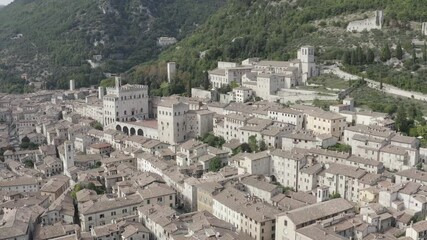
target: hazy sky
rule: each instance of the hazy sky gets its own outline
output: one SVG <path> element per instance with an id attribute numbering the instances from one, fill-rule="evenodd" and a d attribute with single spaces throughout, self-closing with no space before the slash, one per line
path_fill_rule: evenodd
<path id="1" fill-rule="evenodd" d="M 0 0 L 0 5 L 6 5 L 12 2 L 14 0 Z"/>

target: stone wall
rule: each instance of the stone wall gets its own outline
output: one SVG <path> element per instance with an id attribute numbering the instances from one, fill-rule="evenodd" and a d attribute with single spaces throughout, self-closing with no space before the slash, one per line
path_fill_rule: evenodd
<path id="1" fill-rule="evenodd" d="M 192 88 L 191 91 L 191 97 L 196 98 L 207 99 L 211 99 L 211 91 L 207 90 L 200 89 L 196 88 Z"/>

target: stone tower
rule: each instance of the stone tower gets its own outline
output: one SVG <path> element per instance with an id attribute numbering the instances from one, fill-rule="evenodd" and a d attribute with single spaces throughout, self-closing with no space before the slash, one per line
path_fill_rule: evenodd
<path id="1" fill-rule="evenodd" d="M 422 34 L 423 36 L 427 36 L 427 22 L 423 22 L 422 25 Z"/>
<path id="2" fill-rule="evenodd" d="M 376 12 L 375 10 L 375 15 L 376 23 L 375 23 L 378 28 L 379 26 L 379 29 L 382 29 L 382 27 L 384 19 L 383 11 L 379 10 L 377 10 Z"/>
<path id="3" fill-rule="evenodd" d="M 70 91 L 75 91 L 75 79 L 74 81 L 73 79 L 69 81 L 69 86 L 70 88 L 69 87 Z"/>
<path id="4" fill-rule="evenodd" d="M 122 84 L 121 77 L 119 76 L 115 76 L 115 87 L 118 92 Z"/>
<path id="5" fill-rule="evenodd" d="M 74 164 L 75 152 L 73 143 L 70 141 L 65 141 L 63 146 L 64 148 L 64 157 L 63 161 L 64 171 L 65 175 L 66 175 L 71 178 L 71 173 L 70 175 L 69 169 L 74 166 Z"/>
<path id="6" fill-rule="evenodd" d="M 101 86 L 99 87 L 98 88 L 98 97 L 101 101 L 102 100 L 105 94 L 105 88 Z"/>
<path id="7" fill-rule="evenodd" d="M 298 59 L 300 60 L 301 64 L 301 73 L 302 83 L 305 84 L 308 78 L 314 77 L 318 75 L 317 67 L 315 61 L 315 48 L 311 46 L 303 46 L 298 52 Z"/>
<path id="8" fill-rule="evenodd" d="M 170 83 L 174 80 L 176 73 L 176 63 L 174 62 L 168 62 L 167 65 L 167 72 L 168 82 Z"/>

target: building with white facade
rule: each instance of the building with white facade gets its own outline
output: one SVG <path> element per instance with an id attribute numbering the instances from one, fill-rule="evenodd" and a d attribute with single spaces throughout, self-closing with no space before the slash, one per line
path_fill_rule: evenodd
<path id="1" fill-rule="evenodd" d="M 306 226 L 316 223 L 316 221 L 331 218 L 338 215 L 343 214 L 354 212 L 353 205 L 346 200 L 340 198 L 338 199 L 334 199 L 324 202 L 314 204 L 279 214 L 276 218 L 276 239 L 285 240 L 297 240 L 297 230 Z"/>
<path id="2" fill-rule="evenodd" d="M 187 140 L 187 131 L 186 114 L 189 110 L 189 106 L 186 104 L 177 100 L 169 99 L 159 102 L 157 114 L 158 118 L 158 124 L 159 140 L 166 143 L 174 145 L 181 142 Z"/>
<path id="3" fill-rule="evenodd" d="M 158 40 L 158 45 L 163 46 L 161 47 L 172 45 L 176 43 L 177 41 L 178 40 L 174 37 L 160 37 Z"/>
<path id="4" fill-rule="evenodd" d="M 218 88 L 228 85 L 234 82 L 254 91 L 255 95 L 264 99 L 269 99 L 274 96 L 282 89 L 288 89 L 296 86 L 305 84 L 308 78 L 318 76 L 319 72 L 315 60 L 315 51 L 314 47 L 308 46 L 303 46 L 298 52 L 298 59 L 291 61 L 275 61 L 261 60 L 257 58 L 250 58 L 245 60 L 240 64 L 235 63 L 219 62 L 217 68 L 209 72 L 209 77 L 213 87 Z"/>
<path id="5" fill-rule="evenodd" d="M 122 86 L 120 77 L 116 77 L 115 82 L 115 88 L 107 88 L 107 94 L 103 98 L 104 125 L 107 126 L 113 123 L 118 122 L 136 121 L 138 119 L 148 119 L 148 115 L 149 111 L 148 106 L 148 87 L 144 85 L 129 85 L 129 84 Z"/>
<path id="6" fill-rule="evenodd" d="M 213 201 L 213 215 L 220 219 L 225 221 L 231 224 L 239 231 L 246 234 L 251 238 L 258 240 L 266 239 L 267 240 L 277 239 L 275 236 L 275 230 L 276 226 L 275 215 L 280 213 L 279 210 L 261 201 L 253 201 L 249 198 L 245 197 L 245 194 L 234 188 L 230 187 L 221 191 L 221 192 L 214 196 Z"/>
<path id="7" fill-rule="evenodd" d="M 233 63 L 218 62 L 218 66 L 217 69 L 212 70 L 208 72 L 210 81 L 211 81 L 212 87 L 216 88 L 220 88 L 224 86 L 229 85 L 234 82 L 238 84 L 241 84 L 243 75 L 250 72 L 252 69 L 251 67 L 243 66 L 238 66 L 237 64 Z"/>
<path id="8" fill-rule="evenodd" d="M 375 15 L 372 17 L 366 19 L 354 21 L 350 22 L 348 26 L 347 27 L 347 31 L 350 32 L 355 32 L 370 31 L 374 29 L 378 29 L 381 30 L 383 25 L 384 18 L 383 13 L 383 11 L 375 11 Z"/>
<path id="9" fill-rule="evenodd" d="M 318 134 L 329 134 L 340 139 L 343 137 L 344 131 L 347 125 L 345 117 L 337 113 L 323 111 L 319 109 L 318 111 L 310 111 L 306 113 L 307 115 L 306 122 L 306 126 L 305 126 L 307 130 L 311 130 Z"/>

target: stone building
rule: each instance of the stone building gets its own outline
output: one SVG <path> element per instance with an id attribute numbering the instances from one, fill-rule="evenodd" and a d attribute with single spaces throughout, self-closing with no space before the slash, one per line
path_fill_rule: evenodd
<path id="1" fill-rule="evenodd" d="M 107 94 L 103 98 L 103 103 L 104 125 L 106 126 L 116 122 L 120 122 L 135 121 L 139 119 L 148 119 L 148 115 L 149 111 L 148 102 L 149 97 L 148 94 L 148 87 L 144 85 L 129 85 L 129 84 L 122 86 L 120 77 L 116 77 L 115 82 L 115 88 L 107 88 Z"/>
<path id="2" fill-rule="evenodd" d="M 375 15 L 372 17 L 366 19 L 354 21 L 350 22 L 348 26 L 347 27 L 347 31 L 350 32 L 356 32 L 369 31 L 374 29 L 378 29 L 381 30 L 383 25 L 384 18 L 383 13 L 383 11 L 375 11 Z"/>

